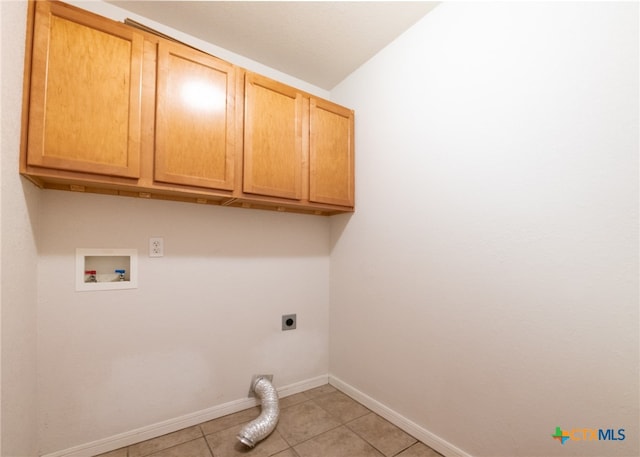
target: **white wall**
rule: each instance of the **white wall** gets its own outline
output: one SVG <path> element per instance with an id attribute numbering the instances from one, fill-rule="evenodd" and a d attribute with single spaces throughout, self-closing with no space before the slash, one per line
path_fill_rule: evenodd
<path id="1" fill-rule="evenodd" d="M 202 40 L 149 19 L 100 0 L 68 0 L 67 3 L 102 16 L 121 22 L 128 18 L 135 20 L 151 28 L 168 35 L 182 42 L 246 69 L 263 75 L 323 98 L 328 98 L 329 92 L 316 86 L 264 65 L 258 62 L 220 47 L 213 43 L 209 43 Z"/>
<path id="2" fill-rule="evenodd" d="M 66 449 L 246 398 L 252 374 L 273 372 L 276 388 L 323 376 L 328 372 L 328 337 L 329 219 L 318 217 L 135 199 L 45 191 L 42 199 L 38 289 L 40 294 L 38 316 L 40 442 L 42 454 Z M 74 292 L 75 248 L 137 248 L 139 253 L 139 289 L 101 292 Z M 165 257 L 148 258 L 148 237 L 163 236 Z M 298 330 L 281 332 L 281 314 L 298 313 Z"/>
<path id="3" fill-rule="evenodd" d="M 638 87 L 638 4 L 445 3 L 331 92 L 334 99 L 356 109 L 358 210 L 355 215 L 327 218 L 37 190 L 17 177 L 25 3 L 2 1 L 2 193 L 1 198 L 2 456 L 36 456 L 36 428 L 40 435 L 39 453 L 52 452 L 244 397 L 251 373 L 273 371 L 280 386 L 326 373 L 330 267 L 331 313 L 331 373 L 474 456 L 638 455 L 638 401 Z M 134 247 L 140 251 L 140 286 L 137 290 L 76 293 L 73 289 L 73 252 L 76 247 Z M 626 441 L 560 445 L 549 437 L 556 427 L 626 428 Z M 159 259 L 146 258 L 148 236 L 165 236 L 166 256 Z M 297 311 L 300 320 L 297 332 L 279 332 L 279 315 Z M 220 54 L 232 61 L 323 96 L 321 92 Z M 36 328 L 39 390 L 36 404 Z"/>
<path id="4" fill-rule="evenodd" d="M 356 110 L 357 211 L 354 215 L 332 218 L 333 248 L 331 257 L 330 374 L 470 455 L 498 457 L 550 456 L 638 456 L 638 388 L 638 3 L 627 3 L 445 2 L 334 89 L 331 97 Z M 563 446 L 551 438 L 556 428 L 625 428 L 625 441 L 569 442 Z"/>
<path id="5" fill-rule="evenodd" d="M 1 2 L 2 17 L 2 455 L 7 457 L 36 456 L 107 440 L 137 429 L 246 398 L 252 374 L 273 372 L 276 388 L 324 376 L 328 373 L 329 219 L 321 217 L 39 190 L 18 176 L 21 94 L 26 12 L 26 2 Z M 74 292 L 75 248 L 137 248 L 140 255 L 138 289 L 125 291 Z M 327 93 L 228 53 L 224 58 L 323 96 Z M 152 259 L 147 257 L 149 236 L 164 236 L 165 257 Z M 298 314 L 298 330 L 282 333 L 280 318 L 285 312 Z M 81 6 L 106 10 L 110 6 L 84 2 Z M 199 43 L 165 28 L 167 32 L 187 42 Z"/>
<path id="6" fill-rule="evenodd" d="M 7 457 L 32 457 L 36 455 L 37 444 L 36 435 L 37 426 L 36 385 L 36 312 L 37 290 L 37 258 L 35 234 L 39 196 L 35 188 L 29 183 L 22 180 L 18 174 L 18 161 L 20 140 L 22 93 L 22 72 L 24 60 L 24 43 L 26 20 L 26 2 L 4 1 L 0 3 L 1 19 L 1 145 L 0 149 L 1 189 L 0 211 L 1 291 L 0 297 L 1 347 L 0 413 L 2 418 L 0 433 L 1 439 L 0 455 Z"/>

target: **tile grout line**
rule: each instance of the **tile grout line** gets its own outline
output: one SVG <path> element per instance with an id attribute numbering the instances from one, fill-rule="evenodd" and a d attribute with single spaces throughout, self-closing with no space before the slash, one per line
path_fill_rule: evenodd
<path id="1" fill-rule="evenodd" d="M 414 446 L 418 443 L 420 443 L 420 441 L 416 439 L 415 442 L 404 448 L 391 456 L 389 457 L 396 457 L 398 456 L 409 449 L 410 448 Z"/>
<path id="2" fill-rule="evenodd" d="M 199 428 L 206 445 L 211 457 L 214 457 L 213 449 L 211 447 L 208 440 L 207 439 L 201 424 L 198 424 L 198 428 Z"/>
<path id="3" fill-rule="evenodd" d="M 333 427 L 315 435 L 304 440 L 290 447 L 295 451 L 294 447 L 302 444 L 312 440 L 323 435 L 343 426 L 345 425 L 343 424 L 338 424 L 337 426 Z"/>
<path id="4" fill-rule="evenodd" d="M 386 457 L 385 454 L 372 443 L 352 429 L 348 424 L 369 414 L 376 414 L 368 408 L 367 408 L 356 400 L 336 389 L 335 391 L 322 394 L 296 404 L 297 405 L 304 403 L 311 402 L 325 412 L 332 418 L 338 422 L 336 426 L 326 430 L 323 432 L 308 438 L 294 445 L 293 445 L 281 435 L 284 440 L 296 454 L 295 447 L 321 436 L 343 426 L 353 433 L 378 452 L 381 456 Z M 341 393 L 359 405 L 363 406 L 367 411 L 366 413 L 344 422 L 334 415 L 315 400 L 318 398 L 326 397 L 334 394 L 337 392 Z M 404 448 L 399 452 L 402 452 L 415 444 L 415 442 L 406 448 Z M 398 454 L 397 452 L 394 456 Z"/>
<path id="5" fill-rule="evenodd" d="M 368 444 L 385 457 L 387 457 L 382 451 L 382 450 L 377 448 L 376 446 L 355 430 L 351 428 L 348 424 L 357 420 L 367 415 L 368 414 L 376 414 L 370 411 L 369 412 L 369 413 L 354 419 L 344 424 L 349 430 L 361 439 Z M 396 455 L 398 454 L 394 454 L 394 456 Z"/>
<path id="6" fill-rule="evenodd" d="M 378 452 L 384 457 L 387 457 L 381 449 L 380 449 L 373 443 L 349 426 L 349 424 L 370 414 L 373 414 L 377 416 L 377 414 L 359 402 L 343 392 L 338 389 L 335 390 L 345 396 L 349 399 L 359 405 L 363 406 L 367 412 L 361 415 L 347 421 L 345 421 L 340 425 L 344 425 L 347 429 L 353 433 Z M 410 437 L 416 440 L 410 445 L 389 457 L 393 457 L 404 451 L 415 444 L 417 441 L 414 437 Z M 317 403 L 315 404 L 325 411 L 331 416 L 335 418 L 329 411 Z M 336 392 L 331 392 L 317 397 L 318 398 L 331 395 Z"/>
<path id="7" fill-rule="evenodd" d="M 294 445 L 276 428 L 273 432 L 277 431 L 287 448 L 270 455 L 274 455 L 289 450 L 296 457 L 301 457 L 295 448 L 299 446 L 344 426 L 346 430 L 352 433 L 373 449 L 383 457 L 396 457 L 422 441 L 412 435 L 406 432 L 413 442 L 399 450 L 388 456 L 384 452 L 354 429 L 351 424 L 360 419 L 372 414 L 386 421 L 386 419 L 375 412 L 344 392 L 328 384 L 334 390 L 327 392 L 319 392 L 317 395 L 300 397 L 304 400 L 285 406 L 281 411 L 310 402 L 326 414 L 338 424 L 322 432 L 307 438 Z M 332 414 L 331 408 L 323 407 L 321 403 L 317 401 L 336 394 L 340 393 L 356 404 L 362 406 L 367 411 L 360 415 L 344 421 L 338 413 Z M 206 447 L 209 452 L 210 457 L 215 457 L 212 446 L 207 438 L 207 436 L 234 428 L 238 427 L 251 421 L 249 420 L 244 420 L 207 435 L 205 432 L 204 424 L 212 421 L 207 421 L 196 424 L 197 430 L 200 434 L 198 437 L 157 450 L 149 454 L 145 454 L 138 457 L 152 457 L 159 453 L 200 439 L 204 439 Z M 125 457 L 132 457 L 132 447 L 139 443 L 126 446 Z M 316 389 L 320 389 L 325 386 L 321 386 L 298 393 L 304 394 Z M 231 414 L 237 414 L 246 410 L 242 410 Z M 331 406 L 329 403 L 324 406 Z M 348 416 L 348 414 L 343 414 L 343 416 Z M 214 421 L 221 418 L 211 420 Z M 339 412 L 342 410 L 335 410 Z"/>
<path id="8" fill-rule="evenodd" d="M 149 454 L 145 454 L 138 457 L 151 457 L 158 453 L 166 451 L 182 445 L 196 441 L 200 439 L 205 439 L 205 443 L 206 443 L 206 439 L 204 435 L 199 437 L 192 439 L 179 443 L 174 444 L 168 447 L 161 449 L 160 449 Z M 129 446 L 128 445 L 127 450 L 127 455 L 129 455 Z"/>

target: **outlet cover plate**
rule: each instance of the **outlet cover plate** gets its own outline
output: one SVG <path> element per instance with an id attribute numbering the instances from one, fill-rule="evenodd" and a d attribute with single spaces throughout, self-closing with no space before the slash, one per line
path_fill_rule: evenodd
<path id="1" fill-rule="evenodd" d="M 149 240 L 149 257 L 163 257 L 164 253 L 163 238 L 161 237 L 151 237 Z"/>
<path id="2" fill-rule="evenodd" d="M 283 331 L 296 329 L 297 322 L 297 318 L 296 314 L 288 314 L 282 316 L 282 329 Z"/>

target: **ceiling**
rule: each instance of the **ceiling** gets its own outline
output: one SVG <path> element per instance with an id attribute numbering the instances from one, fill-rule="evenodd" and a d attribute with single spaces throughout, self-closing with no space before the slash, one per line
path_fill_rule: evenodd
<path id="1" fill-rule="evenodd" d="M 412 1 L 133 1 L 107 0 L 112 4 L 228 50 L 327 90 L 332 88 L 425 15 L 436 6 L 438 2 Z"/>

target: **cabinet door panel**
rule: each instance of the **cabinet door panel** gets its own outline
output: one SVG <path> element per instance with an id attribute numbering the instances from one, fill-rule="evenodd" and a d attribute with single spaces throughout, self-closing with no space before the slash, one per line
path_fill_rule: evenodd
<path id="1" fill-rule="evenodd" d="M 352 111 L 324 100 L 311 99 L 310 106 L 310 184 L 310 201 L 320 203 L 332 204 L 353 207 L 354 203 L 354 117 Z"/>
<path id="2" fill-rule="evenodd" d="M 127 177 L 140 177 L 140 106 L 142 54 L 143 40 L 142 36 L 119 24 L 54 3 L 38 2 L 36 6 L 36 19 L 33 50 L 27 164 L 35 166 Z"/>
<path id="3" fill-rule="evenodd" d="M 243 188 L 244 192 L 299 200 L 302 196 L 302 182 L 303 148 L 302 143 L 303 99 L 301 94 L 292 88 L 255 74 L 247 74 L 245 81 L 245 126 L 244 149 L 244 175 Z"/>
<path id="4" fill-rule="evenodd" d="M 234 127 L 235 102 L 234 67 L 230 64 L 182 46 L 163 42 L 159 44 L 158 61 L 158 85 L 157 96 L 155 181 L 226 190 L 232 190 L 234 183 Z"/>

